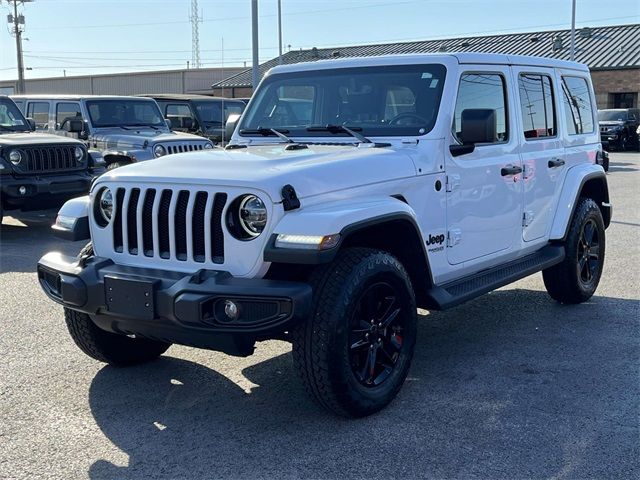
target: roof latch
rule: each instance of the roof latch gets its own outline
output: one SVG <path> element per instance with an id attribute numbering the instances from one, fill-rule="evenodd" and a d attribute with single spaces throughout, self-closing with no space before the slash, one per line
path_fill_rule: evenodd
<path id="1" fill-rule="evenodd" d="M 298 198 L 295 190 L 293 186 L 288 184 L 282 188 L 281 193 L 283 201 L 283 206 L 285 211 L 288 211 L 300 208 L 300 202 Z"/>

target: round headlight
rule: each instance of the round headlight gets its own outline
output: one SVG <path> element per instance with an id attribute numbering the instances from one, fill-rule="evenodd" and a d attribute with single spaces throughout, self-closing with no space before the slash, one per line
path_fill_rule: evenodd
<path id="1" fill-rule="evenodd" d="M 164 146 L 160 145 L 156 145 L 153 150 L 155 157 L 160 157 L 166 155 L 166 150 Z"/>
<path id="2" fill-rule="evenodd" d="M 246 234 L 253 238 L 259 236 L 265 228 L 267 220 L 267 210 L 265 205 L 261 199 L 254 195 L 245 195 L 240 201 L 238 207 L 238 217 L 240 225 Z"/>
<path id="3" fill-rule="evenodd" d="M 12 150 L 9 154 L 9 159 L 14 165 L 18 165 L 22 160 L 22 155 L 20 151 L 16 150 Z"/>
<path id="4" fill-rule="evenodd" d="M 209 143 L 208 143 L 204 145 L 204 148 L 207 149 L 211 149 L 213 148 L 213 144 Z"/>
<path id="5" fill-rule="evenodd" d="M 111 190 L 106 187 L 101 193 L 98 199 L 98 208 L 101 215 L 104 220 L 109 223 L 112 217 L 113 211 L 113 198 Z"/>
<path id="6" fill-rule="evenodd" d="M 74 154 L 75 158 L 78 163 L 82 161 L 84 156 L 84 152 L 82 148 L 80 146 L 76 146 L 74 150 Z"/>

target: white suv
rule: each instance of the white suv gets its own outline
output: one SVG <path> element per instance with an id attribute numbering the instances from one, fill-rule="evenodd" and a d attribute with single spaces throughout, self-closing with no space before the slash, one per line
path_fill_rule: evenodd
<path id="1" fill-rule="evenodd" d="M 98 360 L 123 366 L 151 360 L 176 342 L 247 357 L 258 340 L 277 338 L 293 342 L 293 359 L 309 392 L 322 406 L 345 416 L 365 416 L 381 409 L 395 397 L 407 375 L 415 345 L 417 309 L 446 309 L 541 270 L 548 293 L 561 303 L 580 303 L 593 296 L 601 275 L 611 210 L 605 173 L 596 161 L 601 152 L 594 95 L 586 65 L 539 58 L 464 53 L 347 59 L 276 67 L 265 77 L 248 106 L 226 150 L 202 151 L 118 169 L 97 179 L 88 197 L 66 203 L 53 227 L 69 238 L 92 240 L 76 259 L 51 252 L 39 260 L 38 275 L 45 293 L 64 306 L 68 329 L 81 350 Z"/>

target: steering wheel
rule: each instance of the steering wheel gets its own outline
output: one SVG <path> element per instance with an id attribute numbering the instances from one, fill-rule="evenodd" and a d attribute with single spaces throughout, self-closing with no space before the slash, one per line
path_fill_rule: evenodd
<path id="1" fill-rule="evenodd" d="M 421 116 L 415 113 L 411 112 L 405 112 L 397 115 L 391 119 L 389 120 L 388 125 L 392 125 L 396 124 L 399 120 L 401 120 L 405 118 L 411 118 L 417 120 L 423 124 L 427 125 L 426 124 L 428 123 L 426 119 L 425 119 Z"/>

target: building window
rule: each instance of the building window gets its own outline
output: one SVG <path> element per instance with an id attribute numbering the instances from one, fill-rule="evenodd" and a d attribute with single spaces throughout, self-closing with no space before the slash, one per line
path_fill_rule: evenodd
<path id="1" fill-rule="evenodd" d="M 547 137 L 551 137 L 556 135 L 554 103 L 551 78 L 545 75 L 531 74 L 521 74 L 519 78 L 519 92 L 524 135 L 525 139 L 533 139 Z"/>
<path id="2" fill-rule="evenodd" d="M 637 104 L 637 93 L 610 93 L 612 108 L 636 108 Z"/>
<path id="3" fill-rule="evenodd" d="M 563 103 L 566 127 L 569 135 L 592 133 L 594 129 L 593 111 L 588 83 L 584 78 L 568 76 L 562 76 Z"/>

